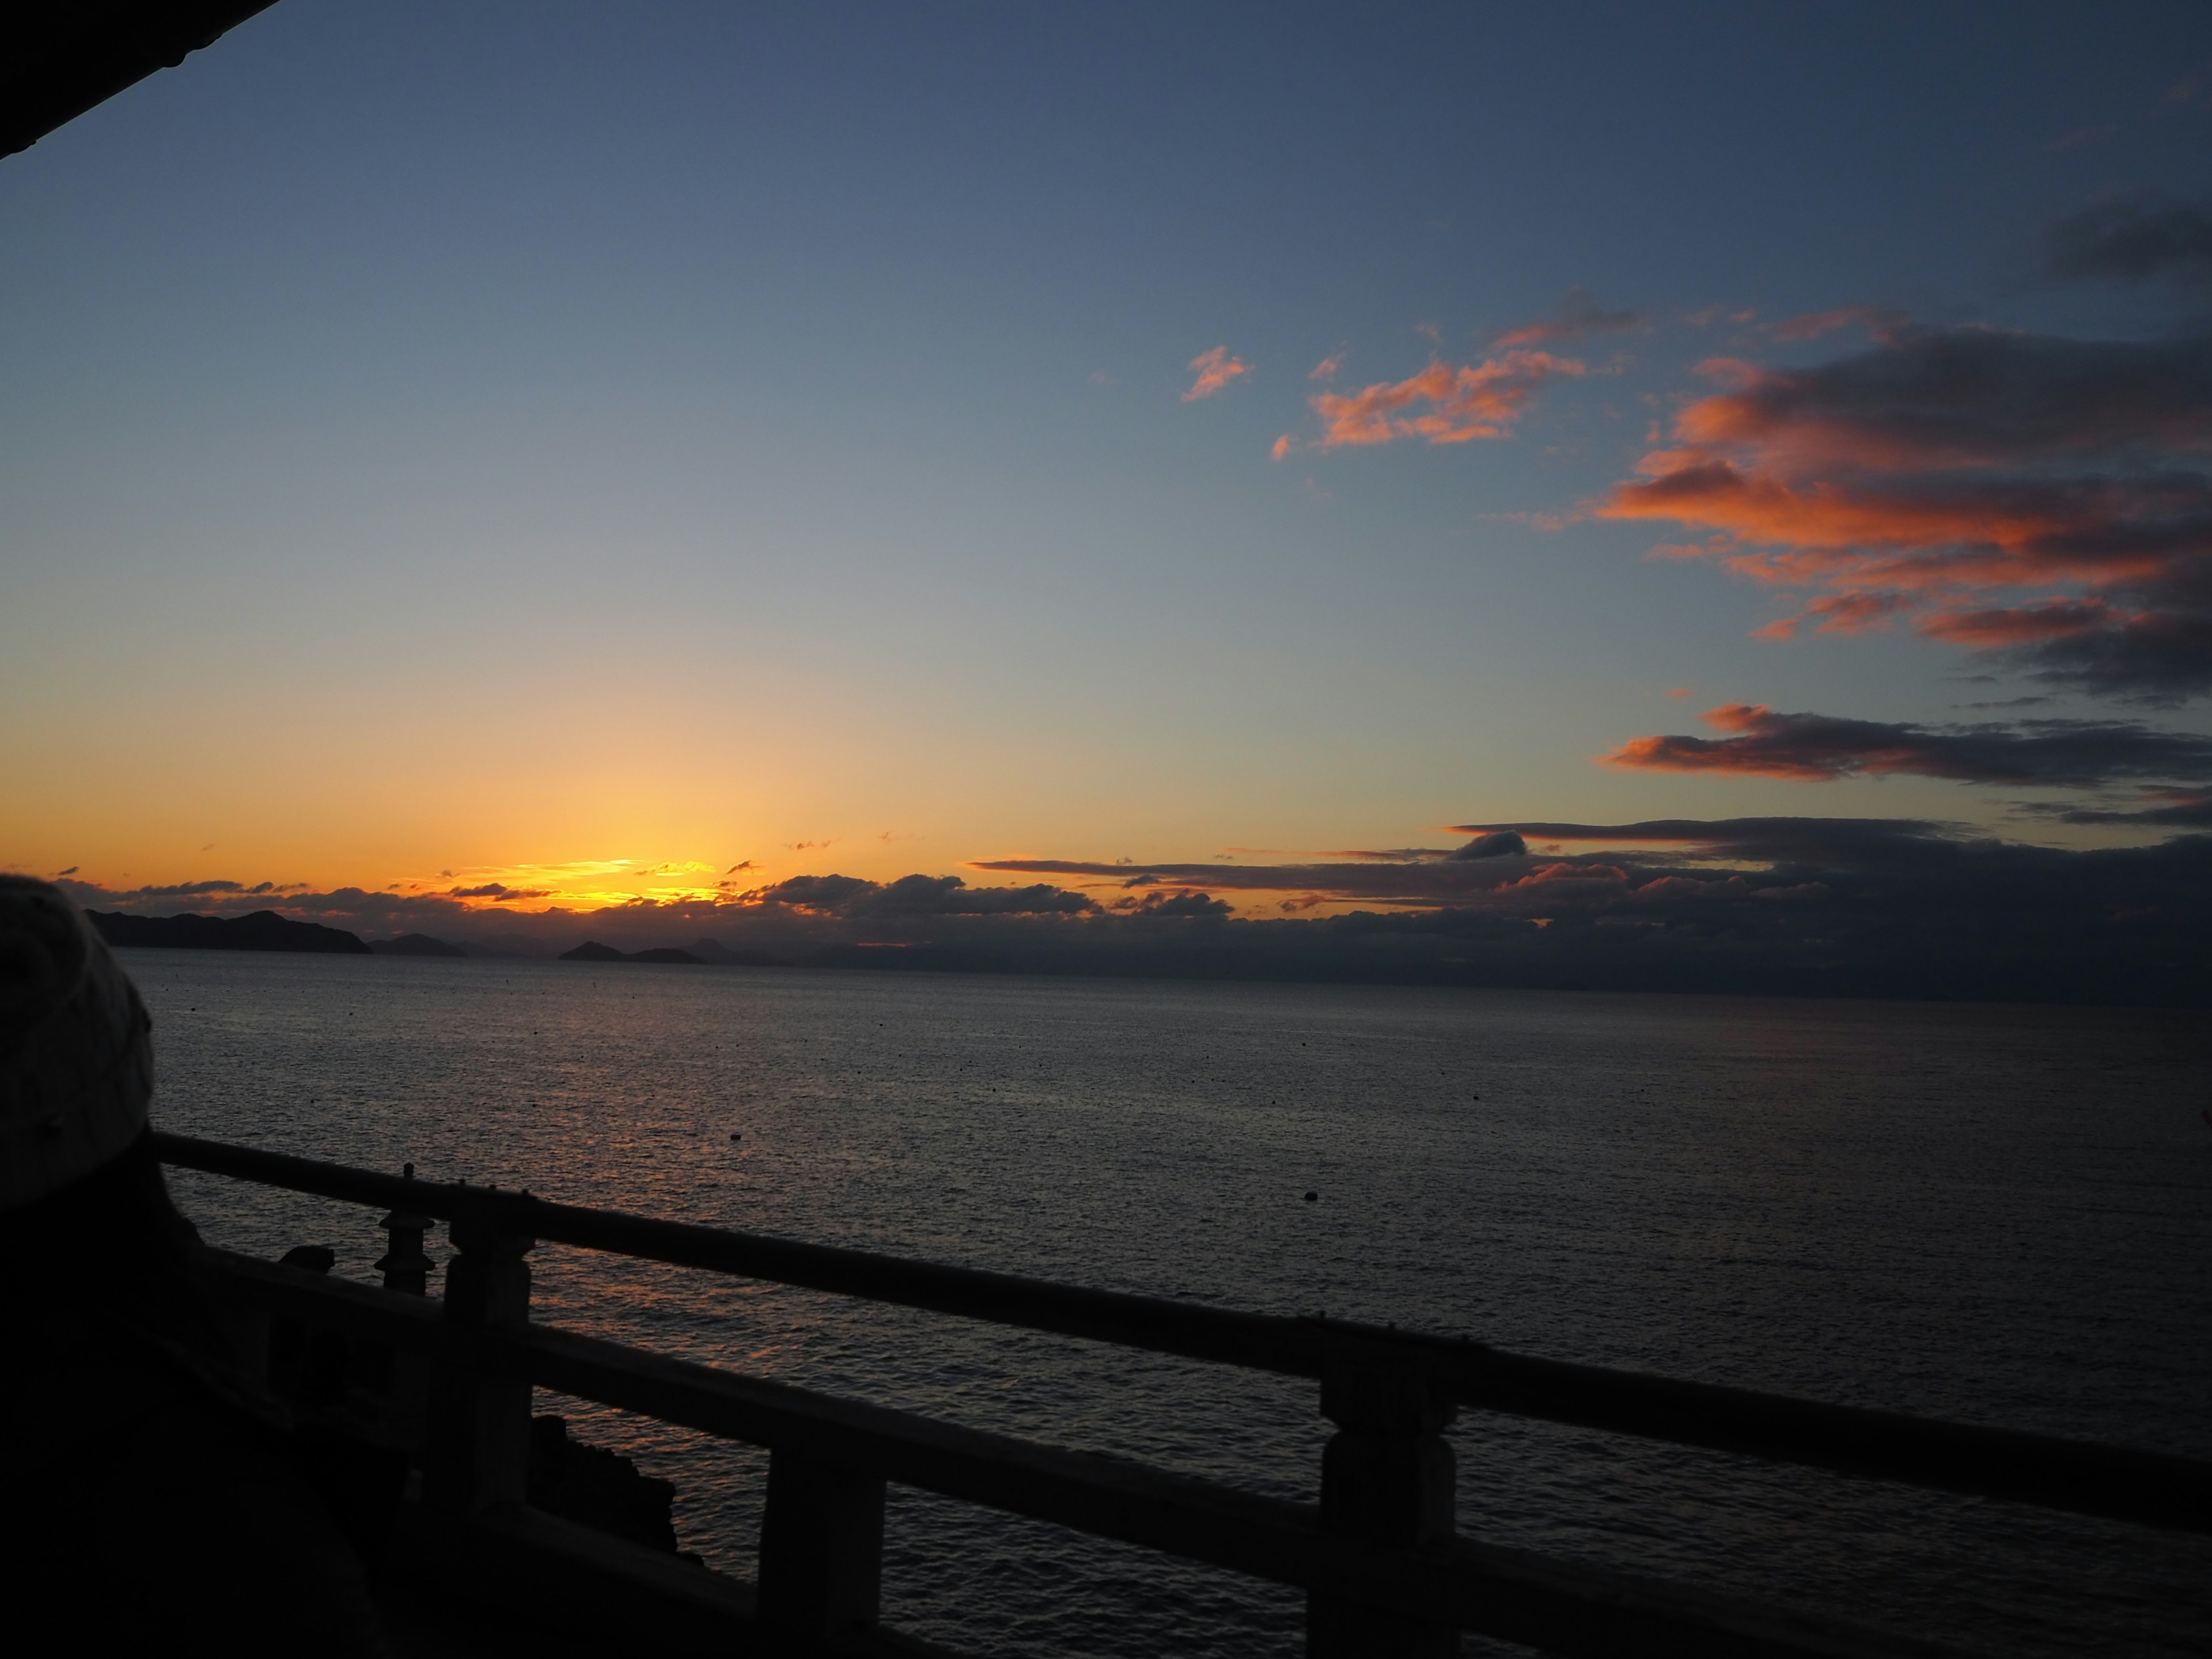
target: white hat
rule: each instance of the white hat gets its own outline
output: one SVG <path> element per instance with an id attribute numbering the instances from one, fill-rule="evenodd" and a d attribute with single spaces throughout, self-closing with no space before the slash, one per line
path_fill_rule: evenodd
<path id="1" fill-rule="evenodd" d="M 57 887 L 27 877 L 0 875 L 0 1211 L 27 1203 L 88 1176 L 125 1149 L 143 1131 L 153 1085 L 151 1022 L 131 982 L 82 912 Z"/>

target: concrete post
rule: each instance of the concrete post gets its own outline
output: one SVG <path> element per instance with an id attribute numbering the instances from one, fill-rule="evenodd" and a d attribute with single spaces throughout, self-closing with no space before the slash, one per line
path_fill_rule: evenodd
<path id="1" fill-rule="evenodd" d="M 425 1501 L 452 1513 L 465 1514 L 501 1503 L 524 1501 L 526 1492 L 532 1386 L 465 1362 L 443 1369 L 434 1388 L 425 1473 Z M 479 1218 L 455 1218 L 448 1231 L 460 1254 L 448 1265 L 443 1318 L 449 1328 L 487 1331 L 521 1328 L 529 1322 L 530 1273 L 524 1257 L 535 1243 L 532 1238 L 503 1233 Z"/>
<path id="2" fill-rule="evenodd" d="M 760 1550 L 758 1605 L 761 1620 L 811 1640 L 828 1639 L 874 1625 L 878 1618 L 885 1495 L 884 1480 L 827 1466 L 777 1450 L 771 1456 Z"/>
<path id="3" fill-rule="evenodd" d="M 1419 1376 L 1379 1370 L 1346 1370 L 1324 1378 L 1321 1409 L 1339 1428 L 1324 1449 L 1322 1490 L 1323 1528 L 1389 1547 L 1407 1550 L 1443 1541 L 1454 1534 L 1455 1459 L 1442 1432 L 1455 1415 L 1455 1407 Z M 1316 1594 L 1308 1596 L 1308 1659 L 1442 1659 L 1460 1650 L 1456 1629 L 1398 1617 L 1355 1601 Z"/>

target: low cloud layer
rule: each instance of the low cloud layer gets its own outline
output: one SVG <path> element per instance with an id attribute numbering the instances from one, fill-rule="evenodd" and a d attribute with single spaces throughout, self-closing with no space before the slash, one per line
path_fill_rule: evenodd
<path id="1" fill-rule="evenodd" d="M 832 874 L 799 877 L 731 897 L 541 911 L 356 889 L 271 896 L 233 882 L 195 884 L 197 902 L 68 883 L 88 906 L 163 915 L 186 908 L 234 915 L 262 908 L 376 937 L 418 931 L 478 949 L 548 957 L 590 938 L 626 949 L 714 941 L 723 949 L 804 967 L 867 967 L 1413 983 L 2187 1004 L 2212 1004 L 2212 836 L 2183 833 L 2156 846 L 2080 851 L 2020 845 L 1923 820 L 1766 817 L 1603 824 L 1530 822 L 1462 823 L 1461 847 L 1276 865 L 1007 859 L 976 867 L 1028 879 L 1006 887 L 919 873 L 888 884 Z M 2203 828 L 2212 791 L 2148 795 L 2130 822 Z"/>
<path id="2" fill-rule="evenodd" d="M 1936 726 L 1869 721 L 1812 713 L 1780 713 L 1762 705 L 1730 704 L 1710 710 L 1702 717 L 1724 736 L 1659 735 L 1633 738 L 1602 759 L 1619 768 L 1827 781 L 1858 775 L 1914 775 L 1984 785 L 2050 785 L 2092 788 L 2123 781 L 2154 780 L 2173 782 L 2212 780 L 2212 737 L 2154 729 L 2138 723 L 2055 719 Z"/>
<path id="3" fill-rule="evenodd" d="M 1674 556 L 1712 559 L 1738 575 L 1808 595 L 1797 614 L 1760 631 L 1782 637 L 1805 627 L 1844 635 L 1903 622 L 1925 635 L 2006 659 L 2045 680 L 2090 692 L 2169 704 L 2212 691 L 2212 336 L 2161 341 L 2084 341 L 1978 328 L 1924 330 L 1900 326 L 1868 349 L 1807 369 L 1775 369 L 1725 358 L 1702 366 L 1725 390 L 1689 404 L 1674 420 L 1674 445 L 1653 452 L 1594 509 L 1601 518 L 1671 523 L 1706 533 L 1704 541 L 1659 550 Z"/>

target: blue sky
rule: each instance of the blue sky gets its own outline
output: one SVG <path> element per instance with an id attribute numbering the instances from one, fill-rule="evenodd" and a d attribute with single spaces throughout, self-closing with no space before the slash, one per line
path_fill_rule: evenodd
<path id="1" fill-rule="evenodd" d="M 2201 699 L 2144 712 L 1912 632 L 1749 638 L 1794 604 L 1705 562 L 1646 559 L 1683 532 L 1572 516 L 1623 482 L 1723 356 L 1784 371 L 1878 349 L 1849 329 L 1787 341 L 1774 323 L 1838 307 L 1888 307 L 1923 327 L 2160 342 L 2202 326 L 2203 294 L 2171 283 L 2050 280 L 2051 228 L 2103 201 L 2203 200 L 2212 149 L 2212 17 L 2197 5 L 1443 8 L 283 4 L 0 165 L 0 760 L 28 785 L 0 807 L 0 860 L 120 886 L 215 877 L 367 886 L 575 865 L 889 876 L 1004 858 L 1185 860 L 1428 844 L 1460 823 L 1812 813 L 1960 818 L 2055 842 L 2144 836 L 2016 814 L 2027 791 L 1927 775 L 1790 778 L 1601 767 L 1591 758 L 1728 703 L 1918 726 L 2012 717 L 1967 706 L 2039 695 L 2031 715 L 2205 731 Z M 1547 380 L 1499 438 L 1320 449 L 1312 397 L 1482 362 L 1577 289 L 1636 326 L 1542 345 L 1583 370 Z M 1219 347 L 1249 370 L 1191 402 L 1194 357 Z"/>

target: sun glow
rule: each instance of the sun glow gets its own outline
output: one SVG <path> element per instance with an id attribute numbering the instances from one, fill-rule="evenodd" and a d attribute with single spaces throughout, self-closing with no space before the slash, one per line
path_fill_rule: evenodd
<path id="1" fill-rule="evenodd" d="M 647 901 L 662 903 L 711 901 L 722 895 L 710 882 L 681 880 L 684 877 L 712 877 L 719 866 L 697 860 L 658 861 L 633 859 L 601 859 L 561 862 L 477 866 L 441 870 L 435 876 L 403 878 L 389 885 L 390 892 L 448 898 L 473 911 L 496 912 L 556 908 L 598 908 Z"/>

